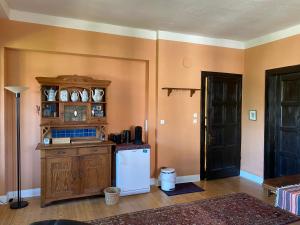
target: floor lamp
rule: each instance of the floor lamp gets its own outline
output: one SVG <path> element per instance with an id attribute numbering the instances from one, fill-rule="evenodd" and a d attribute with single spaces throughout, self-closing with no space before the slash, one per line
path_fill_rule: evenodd
<path id="1" fill-rule="evenodd" d="M 17 86 L 8 86 L 4 88 L 16 94 L 16 129 L 17 137 L 16 141 L 17 165 L 17 201 L 10 204 L 10 208 L 13 209 L 17 209 L 26 207 L 29 203 L 26 201 L 22 201 L 21 194 L 21 161 L 20 142 L 20 93 L 28 89 L 27 87 Z"/>

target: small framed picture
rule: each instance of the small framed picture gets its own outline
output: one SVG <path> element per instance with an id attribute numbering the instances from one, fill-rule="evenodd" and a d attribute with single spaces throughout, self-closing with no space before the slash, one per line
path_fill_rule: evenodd
<path id="1" fill-rule="evenodd" d="M 258 120 L 257 119 L 257 111 L 255 110 L 249 110 L 249 120 L 254 121 Z"/>

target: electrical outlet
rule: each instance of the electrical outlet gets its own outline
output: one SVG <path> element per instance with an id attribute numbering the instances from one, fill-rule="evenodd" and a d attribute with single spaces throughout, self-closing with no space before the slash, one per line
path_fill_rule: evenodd
<path id="1" fill-rule="evenodd" d="M 198 119 L 197 121 L 197 119 L 193 119 L 193 124 L 197 124 Z"/>
<path id="2" fill-rule="evenodd" d="M 160 124 L 163 125 L 165 124 L 165 120 L 160 120 Z"/>
<path id="3" fill-rule="evenodd" d="M 195 112 L 193 115 L 193 118 L 197 118 L 198 116 L 197 112 L 196 114 Z"/>

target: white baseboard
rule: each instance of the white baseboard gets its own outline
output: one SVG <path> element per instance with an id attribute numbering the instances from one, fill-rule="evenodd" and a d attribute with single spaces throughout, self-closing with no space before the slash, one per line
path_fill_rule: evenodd
<path id="1" fill-rule="evenodd" d="M 156 185 L 157 185 L 157 179 L 153 178 L 151 178 L 150 183 L 151 186 Z"/>
<path id="2" fill-rule="evenodd" d="M 196 182 L 200 181 L 200 174 L 197 174 L 195 175 L 179 176 L 176 177 L 176 183 L 181 183 L 192 182 Z"/>
<path id="3" fill-rule="evenodd" d="M 26 189 L 21 191 L 22 198 L 36 197 L 40 196 L 40 192 L 41 192 L 40 188 L 36 188 L 34 189 Z M 8 192 L 6 195 L 0 196 L 0 204 L 6 203 L 9 199 L 14 198 L 16 198 L 17 195 L 17 191 L 11 191 L 13 192 Z M 157 185 L 157 180 L 155 178 L 151 178 L 150 184 L 153 185 Z"/>
<path id="4" fill-rule="evenodd" d="M 263 183 L 263 178 L 254 174 L 250 173 L 246 171 L 241 170 L 240 173 L 240 177 L 242 177 L 256 183 L 261 184 Z"/>
<path id="5" fill-rule="evenodd" d="M 176 183 L 195 182 L 200 181 L 200 175 L 198 174 L 194 175 L 182 176 L 177 176 L 176 179 Z M 40 188 L 36 188 L 34 189 L 26 189 L 21 191 L 22 198 L 36 197 L 40 196 L 40 192 L 41 192 Z M 7 195 L 0 196 L 0 205 L 1 203 L 1 202 L 6 203 L 9 199 L 14 198 L 16 198 L 17 194 L 17 191 L 11 191 L 13 192 L 8 192 Z M 153 185 L 159 186 L 160 184 L 160 180 L 155 178 L 151 178 L 150 184 Z"/>
<path id="6" fill-rule="evenodd" d="M 35 197 L 40 196 L 40 188 L 36 188 L 34 189 L 29 189 L 21 190 L 21 194 L 22 198 L 24 198 Z M 12 198 L 15 199 L 17 195 L 17 191 L 11 191 L 13 192 L 8 192 L 6 195 L 0 196 L 0 201 L 4 203 L 5 203 L 10 199 Z"/>
<path id="7" fill-rule="evenodd" d="M 36 188 L 34 189 L 29 189 L 21 190 L 21 194 L 22 198 L 34 197 L 39 196 L 40 196 L 40 188 Z M 9 192 L 7 193 L 7 197 L 8 199 L 15 198 L 17 195 L 17 191 L 12 191 L 14 192 Z"/>
<path id="8" fill-rule="evenodd" d="M 2 204 L 6 204 L 7 202 L 7 196 L 3 195 L 4 196 L 0 196 L 0 206 Z"/>

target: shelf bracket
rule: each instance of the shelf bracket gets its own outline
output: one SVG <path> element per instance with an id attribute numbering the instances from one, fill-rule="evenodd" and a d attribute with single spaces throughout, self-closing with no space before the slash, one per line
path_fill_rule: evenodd
<path id="1" fill-rule="evenodd" d="M 191 98 L 194 94 L 196 90 L 195 89 L 191 89 L 190 92 L 190 96 Z"/>
<path id="2" fill-rule="evenodd" d="M 42 131 L 42 135 L 41 133 L 42 136 L 42 138 L 43 140 L 48 133 L 49 131 L 50 133 L 50 126 L 43 126 Z"/>

